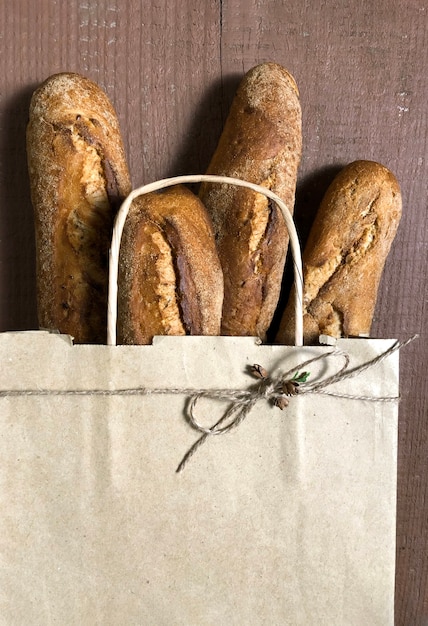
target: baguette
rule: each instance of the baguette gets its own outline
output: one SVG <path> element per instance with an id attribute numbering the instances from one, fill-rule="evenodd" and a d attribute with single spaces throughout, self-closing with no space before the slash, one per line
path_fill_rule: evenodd
<path id="1" fill-rule="evenodd" d="M 49 77 L 34 93 L 31 100 L 27 133 L 27 149 L 31 196 L 35 216 L 37 293 L 39 325 L 71 335 L 76 343 L 106 343 L 107 312 L 108 254 L 114 217 L 119 205 L 132 189 L 116 113 L 106 95 L 97 85 L 84 77 L 73 73 L 61 73 Z"/>
<path id="2" fill-rule="evenodd" d="M 304 343 L 313 344 L 318 342 L 319 335 L 323 334 L 336 337 L 368 336 L 371 328 L 380 280 L 386 260 L 400 221 L 402 204 L 399 185 L 393 174 L 381 164 L 371 161 L 358 160 L 343 168 L 330 185 L 322 201 L 310 232 L 303 256 L 304 291 L 303 296 L 304 329 Z M 294 312 L 294 289 L 282 317 L 276 341 L 282 344 L 293 344 L 295 319 Z"/>
<path id="3" fill-rule="evenodd" d="M 264 339 L 278 302 L 288 243 L 288 235 L 283 217 L 278 208 L 263 196 L 248 189 L 202 183 L 199 196 L 212 217 L 220 259 L 224 275 L 224 300 L 221 331 L 224 335 L 251 335 Z M 297 86 L 292 76 L 277 63 L 263 63 L 250 70 L 244 77 L 237 91 L 216 150 L 208 167 L 207 174 L 221 175 L 239 178 L 264 186 L 280 196 L 292 213 L 294 205 L 297 171 L 301 156 L 302 143 L 301 128 L 301 111 Z"/>
<path id="4" fill-rule="evenodd" d="M 118 289 L 118 318 L 117 322 L 118 342 L 124 344 L 149 344 L 155 335 L 219 335 L 223 295 L 223 277 L 216 249 L 211 222 L 199 198 L 183 185 L 177 185 L 162 191 L 150 193 L 136 198 L 132 201 L 123 232 L 119 258 Z"/>

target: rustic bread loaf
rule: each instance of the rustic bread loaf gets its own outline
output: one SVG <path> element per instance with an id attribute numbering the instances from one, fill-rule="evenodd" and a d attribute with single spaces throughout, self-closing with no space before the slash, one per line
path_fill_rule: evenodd
<path id="1" fill-rule="evenodd" d="M 118 318 L 117 322 L 118 342 L 124 344 L 150 344 L 155 335 L 219 335 L 223 295 L 223 277 L 216 249 L 211 222 L 199 198 L 184 186 L 177 185 L 162 191 L 139 196 L 132 201 L 123 232 L 119 260 L 118 289 Z"/>
<path id="2" fill-rule="evenodd" d="M 94 83 L 82 76 L 71 73 L 61 73 L 50 77 L 36 90 L 32 97 L 27 132 L 27 153 L 32 202 L 34 206 L 37 262 L 37 282 L 39 323 L 41 327 L 72 335 L 76 343 L 106 343 L 108 256 L 114 216 L 121 201 L 132 190 L 116 113 L 105 93 Z"/>
<path id="3" fill-rule="evenodd" d="M 393 174 L 381 164 L 371 161 L 359 160 L 348 165 L 337 175 L 328 189 L 321 203 L 307 241 L 303 256 L 304 289 L 303 298 L 304 326 L 304 343 L 309 344 L 317 343 L 320 334 L 325 334 L 336 338 L 369 335 L 376 303 L 378 288 L 386 259 L 395 236 L 400 219 L 402 202 L 399 185 Z M 292 344 L 294 335 L 294 289 L 284 312 L 276 339 L 280 344 Z"/>
<path id="4" fill-rule="evenodd" d="M 281 212 L 262 195 L 245 188 L 203 183 L 200 189 L 200 197 L 212 217 L 220 259 L 224 275 L 224 299 L 221 332 L 226 335 L 250 335 L 264 338 L 273 316 L 278 301 L 288 243 L 288 236 Z M 206 173 L 234 177 L 264 186 L 280 196 L 291 211 L 293 211 L 297 173 L 301 155 L 301 111 L 297 86 L 292 76 L 280 64 L 264 63 L 250 70 L 244 77 L 237 91 L 216 150 Z"/>

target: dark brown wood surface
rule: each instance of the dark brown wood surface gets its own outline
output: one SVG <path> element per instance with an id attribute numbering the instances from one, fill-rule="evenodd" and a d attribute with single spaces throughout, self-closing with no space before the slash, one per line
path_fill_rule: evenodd
<path id="1" fill-rule="evenodd" d="M 77 71 L 98 82 L 110 96 L 119 114 L 134 186 L 170 175 L 204 172 L 218 138 L 234 92 L 243 73 L 258 62 L 276 60 L 292 72 L 299 86 L 303 113 L 304 149 L 300 168 L 295 218 L 304 243 L 310 221 L 328 183 L 341 166 L 356 159 L 373 159 L 391 168 L 401 183 L 404 204 L 402 222 L 382 279 L 372 336 L 406 338 L 417 332 L 421 336 L 401 353 L 401 395 L 399 430 L 396 606 L 396 625 L 409 626 L 428 625 L 428 512 L 427 357 L 428 247 L 427 210 L 428 4 L 422 0 L 333 1 L 283 0 L 119 0 L 63 2 L 59 0 L 3 0 L 0 4 L 0 331 L 36 328 L 34 269 L 34 237 L 25 152 L 25 130 L 30 96 L 35 87 L 50 74 L 66 70 Z"/>

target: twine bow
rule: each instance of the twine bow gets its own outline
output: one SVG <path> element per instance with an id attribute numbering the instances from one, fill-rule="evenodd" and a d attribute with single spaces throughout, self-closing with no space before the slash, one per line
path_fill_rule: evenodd
<path id="1" fill-rule="evenodd" d="M 190 459 L 205 442 L 208 437 L 225 434 L 238 426 L 243 422 L 257 402 L 261 400 L 267 401 L 282 410 L 287 407 L 292 396 L 307 394 L 319 394 L 338 398 L 374 402 L 394 402 L 399 400 L 399 396 L 378 397 L 348 394 L 335 392 L 328 389 L 333 384 L 356 376 L 378 364 L 397 351 L 415 339 L 416 335 L 403 342 L 396 341 L 388 350 L 371 360 L 349 370 L 350 356 L 344 351 L 336 349 L 307 360 L 277 377 L 270 376 L 261 365 L 255 364 L 250 369 L 251 373 L 259 379 L 259 383 L 246 390 L 203 390 L 193 394 L 189 399 L 187 409 L 187 418 L 192 427 L 202 435 L 190 448 L 184 456 L 176 471 L 181 472 Z M 210 427 L 203 426 L 196 417 L 196 410 L 198 402 L 203 398 L 230 401 L 230 405 L 219 419 Z M 332 357 L 343 359 L 343 364 L 334 374 L 313 382 L 307 382 L 310 373 L 304 370 L 309 364 Z"/>

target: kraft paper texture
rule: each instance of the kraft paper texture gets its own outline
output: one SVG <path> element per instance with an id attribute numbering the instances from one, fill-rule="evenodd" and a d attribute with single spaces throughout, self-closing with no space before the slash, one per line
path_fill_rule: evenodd
<path id="1" fill-rule="evenodd" d="M 185 418 L 186 395 L 131 396 L 12 396 L 0 397 L 0 624 L 18 626 L 228 626 L 393 625 L 396 503 L 397 404 L 308 395 L 294 397 L 283 411 L 261 399 L 243 422 L 227 434 L 209 437 L 180 474 L 175 473 L 181 458 L 199 436 Z M 246 368 L 256 362 L 271 372 L 287 370 L 331 347 L 295 348 L 257 345 L 255 338 L 157 337 L 153 346 L 73 346 L 69 337 L 40 332 L 0 334 L 0 390 L 160 388 L 246 389 L 254 383 Z M 335 384 L 333 391 L 374 397 L 398 395 L 398 357 L 398 352 L 356 378 Z M 349 353 L 353 366 L 370 359 L 392 346 L 393 340 L 340 340 L 338 346 Z M 198 419 L 208 427 L 217 421 L 228 403 L 202 400 L 196 408 Z M 310 376 L 323 376 L 339 364 L 331 360 L 314 365 Z"/>

